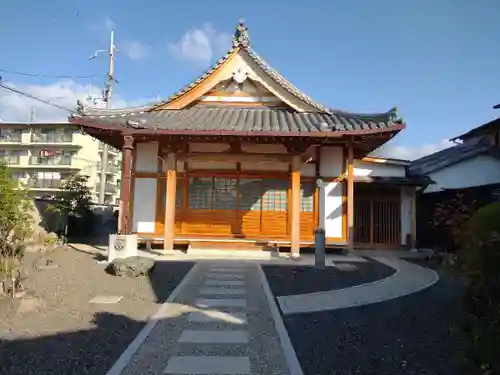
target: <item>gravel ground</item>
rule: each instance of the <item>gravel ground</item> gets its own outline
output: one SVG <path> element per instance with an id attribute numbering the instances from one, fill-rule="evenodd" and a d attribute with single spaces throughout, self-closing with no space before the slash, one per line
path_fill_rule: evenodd
<path id="1" fill-rule="evenodd" d="M 393 374 L 404 375 L 456 375 L 460 373 L 460 367 L 462 340 L 456 328 L 460 317 L 461 284 L 449 275 L 441 274 L 441 280 L 429 289 L 401 298 L 372 305 L 335 311 L 292 315 L 283 317 L 286 326 L 299 360 L 306 375 L 360 374 L 367 375 Z M 268 277 L 272 287 L 273 277 Z M 287 294 L 295 293 L 294 289 Z"/>
<path id="2" fill-rule="evenodd" d="M 394 269 L 383 264 L 370 259 L 366 262 L 348 263 L 357 268 L 357 270 L 341 271 L 333 267 L 317 268 L 310 266 L 289 266 L 267 265 L 262 266 L 270 285 L 272 291 L 275 296 L 279 296 L 317 292 L 319 291 L 340 289 L 378 280 L 385 278 L 395 273 Z"/>
<path id="3" fill-rule="evenodd" d="M 98 265 L 93 255 L 73 250 L 59 250 L 53 255 L 58 268 L 31 272 L 24 285 L 44 300 L 46 306 L 38 311 L 20 315 L 13 313 L 12 301 L 0 299 L 0 375 L 59 374 L 73 375 L 82 374 L 105 374 L 142 328 L 149 316 L 158 309 L 158 303 L 164 301 L 193 265 L 189 263 L 158 262 L 149 278 L 122 278 L 109 275 L 104 271 L 104 265 Z M 98 295 L 116 295 L 123 296 L 122 300 L 115 304 L 89 304 L 90 299 Z"/>

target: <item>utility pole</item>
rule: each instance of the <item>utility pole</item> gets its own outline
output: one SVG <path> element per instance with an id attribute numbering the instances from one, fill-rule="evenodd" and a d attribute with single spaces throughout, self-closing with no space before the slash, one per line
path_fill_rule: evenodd
<path id="1" fill-rule="evenodd" d="M 107 76 L 104 90 L 102 94 L 103 100 L 106 104 L 106 108 L 110 108 L 113 89 L 113 85 L 115 81 L 114 70 L 115 54 L 117 50 L 114 41 L 114 30 L 111 30 L 110 39 L 110 45 L 109 50 L 96 50 L 90 59 L 96 58 L 99 53 L 106 52 L 109 54 L 109 64 Z M 101 165 L 99 197 L 99 202 L 97 203 L 104 204 L 106 182 L 106 175 L 108 167 L 108 145 L 104 143 L 103 148 L 103 152 L 101 160 Z"/>

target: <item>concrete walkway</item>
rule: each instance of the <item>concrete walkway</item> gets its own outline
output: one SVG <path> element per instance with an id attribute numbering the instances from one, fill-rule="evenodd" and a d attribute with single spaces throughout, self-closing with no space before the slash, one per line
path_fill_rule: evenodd
<path id="1" fill-rule="evenodd" d="M 303 375 L 277 307 L 261 268 L 258 264 L 247 264 L 239 262 L 209 262 L 195 265 L 169 299 L 132 343 L 108 373 L 108 375 L 157 374 L 278 374 Z"/>
<path id="2" fill-rule="evenodd" d="M 285 314 L 293 314 L 332 310 L 365 305 L 379 302 L 404 296 L 424 289 L 436 283 L 440 279 L 435 271 L 411 263 L 396 257 L 374 257 L 374 259 L 391 267 L 396 269 L 396 273 L 387 278 L 377 281 L 343 289 L 304 294 L 277 297 L 281 310 Z"/>

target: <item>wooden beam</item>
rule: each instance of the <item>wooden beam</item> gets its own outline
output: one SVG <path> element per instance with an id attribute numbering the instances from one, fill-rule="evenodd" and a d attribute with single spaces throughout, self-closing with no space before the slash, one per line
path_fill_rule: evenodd
<path id="1" fill-rule="evenodd" d="M 121 222 L 119 226 L 120 229 L 123 233 L 128 234 L 132 228 L 129 228 L 129 215 L 131 211 L 130 209 L 131 187 L 131 177 L 132 157 L 132 153 L 134 146 L 134 138 L 130 136 L 125 136 L 123 146 L 123 166 L 121 186 L 121 192 L 120 196 L 122 213 L 121 212 L 120 218 Z"/>
<path id="2" fill-rule="evenodd" d="M 291 172 L 292 186 L 291 217 L 291 252 L 292 257 L 300 257 L 300 174 L 301 160 L 300 155 L 294 155 L 292 159 L 292 167 Z"/>
<path id="3" fill-rule="evenodd" d="M 348 247 L 351 251 L 354 247 L 354 151 L 353 146 L 351 143 L 348 148 L 347 167 L 347 218 L 348 240 Z"/>
<path id="4" fill-rule="evenodd" d="M 244 153 L 207 153 L 197 152 L 195 153 L 187 153 L 179 154 L 178 156 L 179 160 L 205 162 L 245 162 L 274 163 L 278 162 L 285 163 L 292 163 L 292 156 L 285 154 L 266 154 Z M 304 163 L 310 158 L 306 156 L 297 156 L 300 163 Z"/>
<path id="5" fill-rule="evenodd" d="M 177 175 L 176 166 L 176 155 L 173 153 L 168 153 L 166 160 L 167 175 L 166 188 L 165 219 L 164 220 L 164 250 L 169 251 L 173 250 L 175 229 L 175 220 L 176 198 Z"/>

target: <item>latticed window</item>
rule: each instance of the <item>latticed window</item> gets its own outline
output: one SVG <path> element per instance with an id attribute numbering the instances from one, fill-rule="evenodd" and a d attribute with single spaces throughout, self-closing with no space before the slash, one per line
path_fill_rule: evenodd
<path id="1" fill-rule="evenodd" d="M 287 211 L 287 196 L 289 181 L 285 180 L 263 180 L 262 210 L 262 211 L 285 212 Z"/>
<path id="2" fill-rule="evenodd" d="M 215 177 L 213 180 L 214 184 L 213 193 L 213 208 L 216 210 L 235 210 L 236 208 L 237 184 L 238 180 L 233 178 L 221 178 Z"/>
<path id="3" fill-rule="evenodd" d="M 189 190 L 188 194 L 189 200 L 189 208 L 203 210 L 203 209 L 228 210 L 234 210 L 238 207 L 236 206 L 237 198 L 237 184 L 238 180 L 233 178 L 205 177 L 191 177 L 189 181 Z"/>
<path id="4" fill-rule="evenodd" d="M 314 200 L 315 184 L 312 182 L 302 182 L 301 184 L 300 195 L 300 200 L 301 212 L 313 212 L 314 210 Z"/>
<path id="5" fill-rule="evenodd" d="M 212 208 L 212 201 L 213 179 L 212 177 L 190 177 L 189 181 L 188 196 L 189 208 L 192 209 L 207 209 L 207 210 Z"/>
<path id="6" fill-rule="evenodd" d="M 239 180 L 238 192 L 239 196 L 239 210 L 246 211 L 260 211 L 262 202 L 261 203 L 262 191 L 262 179 L 256 178 L 246 178 Z"/>

